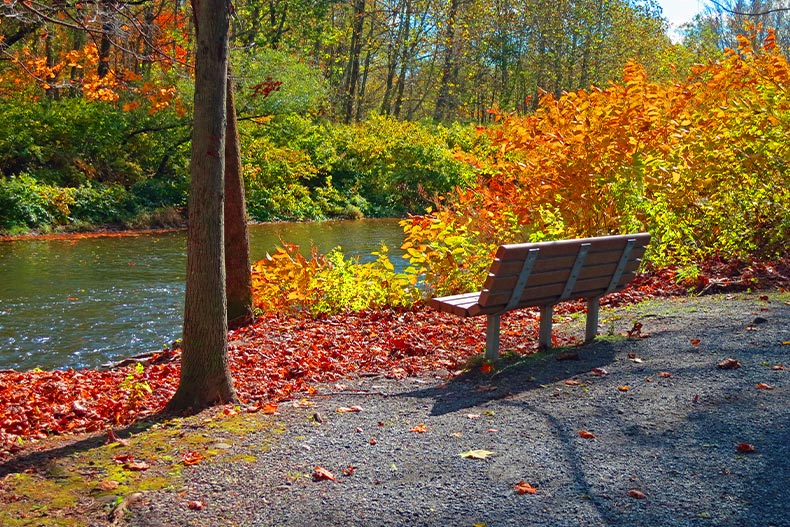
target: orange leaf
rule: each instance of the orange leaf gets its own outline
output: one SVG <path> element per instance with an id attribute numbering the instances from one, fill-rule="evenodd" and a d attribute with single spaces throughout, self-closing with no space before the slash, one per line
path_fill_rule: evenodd
<path id="1" fill-rule="evenodd" d="M 644 499 L 647 497 L 644 493 L 640 491 L 635 489 L 631 489 L 628 493 L 629 496 L 636 499 Z"/>
<path id="2" fill-rule="evenodd" d="M 626 385 L 623 385 L 618 387 L 618 390 L 622 392 L 626 392 L 630 390 L 630 386 Z"/>
<path id="3" fill-rule="evenodd" d="M 536 494 L 537 490 L 536 488 L 527 483 L 522 480 L 514 486 L 514 490 L 519 494 Z"/>
<path id="4" fill-rule="evenodd" d="M 201 501 L 190 501 L 186 504 L 190 510 L 201 510 L 205 508 L 205 503 Z"/>
<path id="5" fill-rule="evenodd" d="M 276 413 L 276 412 L 278 408 L 278 404 L 276 403 L 266 403 L 261 409 L 263 410 L 264 414 L 268 414 L 270 415 Z"/>
<path id="6" fill-rule="evenodd" d="M 571 386 L 576 386 L 581 385 L 581 382 L 577 380 L 573 379 L 569 379 L 564 381 L 564 384 Z"/>
<path id="7" fill-rule="evenodd" d="M 410 432 L 423 433 L 427 432 L 428 431 L 428 427 L 422 423 L 420 424 L 410 428 L 409 429 Z"/>
<path id="8" fill-rule="evenodd" d="M 700 344 L 701 340 L 699 338 L 695 338 L 690 340 L 691 345 L 696 347 L 697 346 Z"/>
<path id="9" fill-rule="evenodd" d="M 595 375 L 599 376 L 603 376 L 608 375 L 608 371 L 606 369 L 602 368 L 596 368 L 598 367 L 591 369 L 591 372 Z"/>
<path id="10" fill-rule="evenodd" d="M 201 462 L 204 458 L 200 453 L 193 451 L 189 451 L 185 452 L 181 452 L 181 456 L 183 464 L 188 466 L 197 464 Z"/>
<path id="11" fill-rule="evenodd" d="M 764 383 L 758 383 L 756 386 L 756 388 L 763 390 L 772 390 L 775 388 L 772 385 Z"/>
<path id="12" fill-rule="evenodd" d="M 326 480 L 337 481 L 334 475 L 329 471 L 319 466 L 315 466 L 313 474 L 313 481 L 319 481 Z"/>
<path id="13" fill-rule="evenodd" d="M 660 372 L 659 371 L 659 376 L 663 378 L 670 378 L 674 375 L 672 373 L 664 371 Z"/>
<path id="14" fill-rule="evenodd" d="M 592 439 L 597 438 L 595 434 L 586 430 L 580 430 L 578 433 L 579 437 L 586 439 Z"/>
<path id="15" fill-rule="evenodd" d="M 485 363 L 480 366 L 480 371 L 485 374 L 491 373 L 493 370 L 493 365 L 490 363 Z"/>
<path id="16" fill-rule="evenodd" d="M 347 468 L 343 469 L 343 475 L 348 476 L 352 476 L 354 473 L 357 467 L 353 466 L 354 465 L 349 465 Z"/>
<path id="17" fill-rule="evenodd" d="M 752 453 L 756 451 L 756 447 L 754 445 L 747 443 L 739 443 L 736 447 L 736 451 L 740 453 Z"/>
<path id="18" fill-rule="evenodd" d="M 144 471 L 150 468 L 149 464 L 145 462 L 136 462 L 132 461 L 123 465 L 124 469 L 132 471 Z"/>

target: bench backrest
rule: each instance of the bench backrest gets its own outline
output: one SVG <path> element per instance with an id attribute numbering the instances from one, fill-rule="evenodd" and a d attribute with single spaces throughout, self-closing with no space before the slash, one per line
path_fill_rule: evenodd
<path id="1" fill-rule="evenodd" d="M 634 234 L 548 242 L 502 245 L 498 250 L 479 298 L 480 313 L 492 313 L 531 306 L 552 305 L 564 300 L 596 297 L 623 289 L 634 277 L 650 239 L 650 233 Z"/>

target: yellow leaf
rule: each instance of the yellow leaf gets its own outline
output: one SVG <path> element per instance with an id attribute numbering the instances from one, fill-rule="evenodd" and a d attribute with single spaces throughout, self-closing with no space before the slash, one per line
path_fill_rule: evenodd
<path id="1" fill-rule="evenodd" d="M 495 454 L 494 452 L 480 449 L 470 450 L 466 452 L 459 454 L 461 457 L 469 459 L 485 459 L 490 456 Z"/>

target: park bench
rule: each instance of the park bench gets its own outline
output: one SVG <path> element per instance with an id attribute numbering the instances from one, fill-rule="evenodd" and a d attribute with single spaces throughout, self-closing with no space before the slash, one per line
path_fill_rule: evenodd
<path id="1" fill-rule="evenodd" d="M 633 234 L 535 243 L 501 245 L 498 249 L 482 291 L 431 299 L 429 305 L 438 310 L 464 317 L 486 315 L 486 359 L 496 360 L 498 356 L 500 333 L 500 317 L 505 312 L 530 307 L 540 307 L 539 349 L 549 349 L 551 345 L 553 306 L 561 301 L 587 299 L 587 312 L 585 341 L 592 341 L 597 336 L 599 301 L 602 296 L 623 289 L 634 277 L 650 239 L 650 233 Z"/>

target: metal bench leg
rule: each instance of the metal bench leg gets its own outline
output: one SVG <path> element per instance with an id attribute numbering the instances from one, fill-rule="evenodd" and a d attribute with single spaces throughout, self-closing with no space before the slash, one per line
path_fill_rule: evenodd
<path id="1" fill-rule="evenodd" d="M 541 306 L 540 311 L 540 322 L 538 346 L 540 350 L 547 350 L 552 348 L 552 329 L 553 305 L 547 305 L 545 306 Z"/>
<path id="2" fill-rule="evenodd" d="M 585 336 L 585 342 L 590 342 L 596 338 L 598 330 L 599 308 L 599 297 L 594 297 L 589 299 L 588 298 L 587 307 L 586 329 Z"/>
<path id="3" fill-rule="evenodd" d="M 500 314 L 494 314 L 492 315 L 487 315 L 486 324 L 486 343 L 485 358 L 489 360 L 496 361 L 498 358 L 498 354 L 500 342 Z"/>

